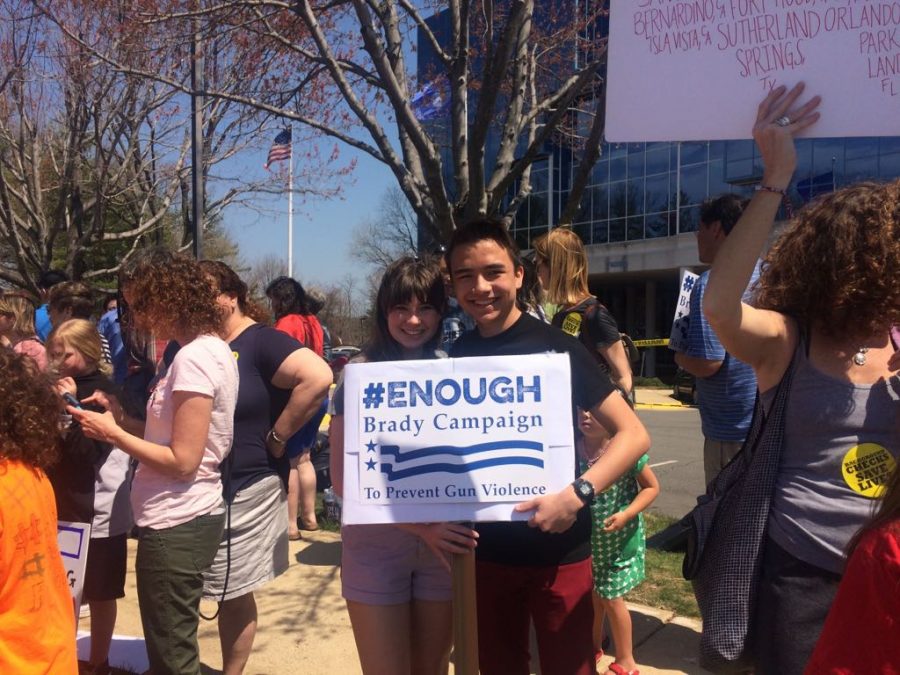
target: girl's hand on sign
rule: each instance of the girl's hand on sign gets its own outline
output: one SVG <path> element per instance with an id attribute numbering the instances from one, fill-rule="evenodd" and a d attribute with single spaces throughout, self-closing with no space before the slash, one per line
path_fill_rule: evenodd
<path id="1" fill-rule="evenodd" d="M 535 511 L 528 522 L 529 526 L 538 528 L 545 532 L 560 533 L 567 531 L 574 524 L 578 511 L 585 506 L 570 485 L 556 494 L 538 497 L 519 504 L 514 509 L 518 512 Z"/>
<path id="2" fill-rule="evenodd" d="M 446 568 L 450 571 L 450 562 L 446 554 L 451 553 L 462 554 L 469 553 L 477 544 L 478 533 L 474 530 L 463 525 L 445 522 L 427 524 L 401 525 L 404 529 L 412 532 L 422 539 Z"/>

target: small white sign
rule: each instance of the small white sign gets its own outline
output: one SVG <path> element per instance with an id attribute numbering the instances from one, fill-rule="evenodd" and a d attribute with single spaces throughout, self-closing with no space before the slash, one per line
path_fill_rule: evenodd
<path id="1" fill-rule="evenodd" d="M 529 514 L 514 514 L 513 507 L 520 502 L 564 488 L 575 476 L 569 361 L 567 354 L 547 354 L 351 364 L 346 367 L 344 384 L 345 422 L 343 523 L 348 524 L 471 520 L 476 521 L 525 519 Z"/>
<path id="2" fill-rule="evenodd" d="M 678 300 L 669 341 L 669 348 L 677 352 L 686 352 L 688 344 L 688 334 L 690 323 L 690 301 L 693 288 L 700 275 L 694 273 L 687 270 L 682 270 Z"/>
<path id="3" fill-rule="evenodd" d="M 821 118 L 807 133 L 816 137 L 900 135 L 900 5 L 880 0 L 612 0 L 610 12 L 606 138 L 609 142 L 749 139 L 760 100 L 775 87 L 805 81 L 807 95 L 822 95 Z"/>
<path id="4" fill-rule="evenodd" d="M 87 523 L 76 523 L 59 521 L 57 539 L 68 585 L 73 598 L 77 623 L 79 609 L 81 604 L 86 563 L 90 538 L 91 525 Z"/>

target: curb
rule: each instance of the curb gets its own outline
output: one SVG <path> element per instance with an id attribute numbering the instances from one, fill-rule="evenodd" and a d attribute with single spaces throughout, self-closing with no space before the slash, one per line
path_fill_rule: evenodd
<path id="1" fill-rule="evenodd" d="M 696 406 L 679 403 L 648 403 L 636 402 L 635 406 L 637 409 L 646 408 L 665 408 L 679 410 L 686 410 L 695 409 Z"/>

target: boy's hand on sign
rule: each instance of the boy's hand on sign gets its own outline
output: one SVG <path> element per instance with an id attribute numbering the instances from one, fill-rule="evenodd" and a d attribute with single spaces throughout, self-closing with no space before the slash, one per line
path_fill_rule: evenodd
<path id="1" fill-rule="evenodd" d="M 538 528 L 545 532 L 560 533 L 567 531 L 574 523 L 578 512 L 584 505 L 571 486 L 568 486 L 561 491 L 552 495 L 543 496 L 518 504 L 515 508 L 516 512 L 535 511 L 528 522 L 529 526 Z"/>

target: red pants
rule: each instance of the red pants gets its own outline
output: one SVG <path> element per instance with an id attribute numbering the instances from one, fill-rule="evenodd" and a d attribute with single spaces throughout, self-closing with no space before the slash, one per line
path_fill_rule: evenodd
<path id="1" fill-rule="evenodd" d="M 542 675 L 596 675 L 592 638 L 593 611 L 591 597 L 592 582 L 590 558 L 576 563 L 547 567 L 521 567 L 485 562 L 476 562 L 479 657 L 481 675 L 529 675 L 529 618 L 534 622 Z"/>

